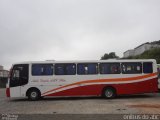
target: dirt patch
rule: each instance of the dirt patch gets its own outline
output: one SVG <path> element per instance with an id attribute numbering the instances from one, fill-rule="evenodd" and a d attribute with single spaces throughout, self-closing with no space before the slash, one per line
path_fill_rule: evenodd
<path id="1" fill-rule="evenodd" d="M 129 107 L 142 108 L 160 108 L 160 104 L 138 104 L 134 105 L 126 105 Z"/>

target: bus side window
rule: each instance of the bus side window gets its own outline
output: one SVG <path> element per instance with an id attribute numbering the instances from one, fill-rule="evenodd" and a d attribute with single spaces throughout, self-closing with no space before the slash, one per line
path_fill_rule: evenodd
<path id="1" fill-rule="evenodd" d="M 43 64 L 43 74 L 46 75 L 53 75 L 53 65 L 49 64 L 45 64 L 44 66 Z"/>
<path id="2" fill-rule="evenodd" d="M 76 65 L 72 63 L 66 63 L 68 64 L 64 63 L 65 64 L 61 63 L 63 64 L 58 63 L 60 64 L 55 64 L 55 75 L 75 75 L 76 73 Z"/>
<path id="3" fill-rule="evenodd" d="M 98 69 L 98 64 L 88 64 L 88 74 L 97 74 L 98 72 L 97 67 Z"/>
<path id="4" fill-rule="evenodd" d="M 32 67 L 32 75 L 35 76 L 48 75 L 53 75 L 53 65 L 51 64 L 33 64 Z"/>
<path id="5" fill-rule="evenodd" d="M 85 69 L 85 64 L 78 64 L 77 67 L 77 73 L 80 74 L 85 74 L 86 72 L 84 71 L 87 71 L 87 66 Z"/>
<path id="6" fill-rule="evenodd" d="M 36 76 L 41 75 L 42 69 L 41 70 L 41 65 L 39 64 L 33 64 L 32 67 L 32 75 Z"/>
<path id="7" fill-rule="evenodd" d="M 100 74 L 120 74 L 121 70 L 120 72 L 120 63 L 100 63 Z"/>
<path id="8" fill-rule="evenodd" d="M 143 73 L 153 73 L 153 71 L 152 62 L 144 62 L 143 65 Z"/>
<path id="9" fill-rule="evenodd" d="M 64 75 L 65 72 L 64 69 L 63 65 L 56 64 L 55 67 L 55 75 Z"/>
<path id="10" fill-rule="evenodd" d="M 98 64 L 96 63 L 79 63 L 77 66 L 77 72 L 79 75 L 92 74 L 98 74 Z"/>
<path id="11" fill-rule="evenodd" d="M 142 73 L 142 64 L 139 62 L 129 62 L 131 63 L 127 62 L 126 63 L 122 63 L 121 65 L 122 73 L 125 74 L 135 74 Z"/>
<path id="12" fill-rule="evenodd" d="M 69 75 L 75 75 L 76 73 L 76 68 L 75 64 L 70 64 L 66 65 L 66 74 Z"/>

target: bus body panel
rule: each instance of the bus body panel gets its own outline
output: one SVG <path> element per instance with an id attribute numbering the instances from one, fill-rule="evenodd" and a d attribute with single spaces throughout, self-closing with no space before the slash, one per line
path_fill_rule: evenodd
<path id="1" fill-rule="evenodd" d="M 108 86 L 114 87 L 116 90 L 117 95 L 126 94 L 133 94 L 148 93 L 152 93 L 157 92 L 158 88 L 158 81 L 157 74 L 156 61 L 154 60 L 119 60 L 111 61 L 105 60 L 107 61 L 97 61 L 97 63 L 110 62 L 138 62 L 153 62 L 153 73 L 145 74 L 144 73 L 140 74 L 121 74 L 123 73 L 117 74 L 101 74 L 99 73 L 95 75 L 77 75 L 79 74 L 73 75 L 53 75 L 55 74 L 48 76 L 33 76 L 32 73 L 32 64 L 38 63 L 42 63 L 44 64 L 49 62 L 36 62 L 25 63 L 23 64 L 28 64 L 29 69 L 28 76 L 28 83 L 24 85 L 13 87 L 9 86 L 9 82 L 8 81 L 8 86 L 6 90 L 7 96 L 14 97 L 26 97 L 26 91 L 33 87 L 39 89 L 41 93 L 42 96 L 98 96 L 102 95 L 103 89 Z M 50 62 L 49 63 L 54 65 L 57 63 L 69 63 L 67 62 Z M 68 62 L 77 64 L 78 63 L 82 63 L 82 61 L 77 62 Z M 86 62 L 90 64 L 90 61 Z M 84 61 L 83 60 L 84 64 L 86 61 Z M 19 63 L 22 64 L 24 63 Z"/>
<path id="2" fill-rule="evenodd" d="M 22 97 L 21 94 L 21 86 L 16 86 L 18 87 L 10 87 L 10 97 Z"/>
<path id="3" fill-rule="evenodd" d="M 58 93 L 65 95 L 66 92 L 67 93 L 66 96 L 75 95 L 76 95 L 77 92 L 77 95 L 94 95 L 98 96 L 102 94 L 102 91 L 104 87 L 110 86 L 115 88 L 117 92 L 117 94 L 132 94 L 152 92 L 156 92 L 157 90 L 157 82 L 156 73 L 155 75 L 150 77 L 151 78 L 145 78 L 148 80 L 142 80 L 141 82 L 140 78 L 137 82 L 137 80 L 133 80 L 137 77 L 130 77 L 130 79 L 132 78 L 134 79 L 131 81 L 120 81 L 118 82 L 116 81 L 120 79 L 116 78 L 100 79 L 94 80 L 96 79 L 86 80 L 82 80 L 79 84 L 78 82 L 73 84 L 68 84 L 64 86 L 50 89 L 47 91 L 51 91 L 47 93 L 46 92 L 41 94 L 44 96 L 62 96 L 57 94 Z M 123 80 L 127 79 L 125 78 L 119 78 Z M 116 82 L 114 82 L 115 80 Z M 64 91 L 65 93 L 63 93 Z M 108 82 L 105 82 L 106 81 Z M 69 93 L 71 94 L 68 94 Z"/>
<path id="4" fill-rule="evenodd" d="M 111 86 L 115 88 L 117 92 L 117 95 L 129 94 L 133 94 L 150 93 L 157 92 L 156 85 L 155 86 L 156 82 L 155 83 L 156 79 L 152 80 L 150 80 L 146 82 L 135 83 L 127 84 L 103 84 L 89 85 L 76 87 L 62 91 L 54 93 L 51 93 L 45 96 L 101 96 L 102 94 L 103 88 L 108 87 L 106 86 Z M 149 85 L 150 83 L 154 85 L 151 86 Z M 149 88 L 153 87 L 152 88 L 152 89 Z M 137 89 L 138 88 L 140 89 Z"/>

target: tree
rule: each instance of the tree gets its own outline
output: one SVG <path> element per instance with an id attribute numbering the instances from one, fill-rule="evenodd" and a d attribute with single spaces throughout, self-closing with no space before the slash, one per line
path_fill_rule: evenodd
<path id="1" fill-rule="evenodd" d="M 111 59 L 116 58 L 120 58 L 114 53 L 116 52 L 110 52 L 109 54 L 105 53 L 101 58 L 101 60 Z"/>

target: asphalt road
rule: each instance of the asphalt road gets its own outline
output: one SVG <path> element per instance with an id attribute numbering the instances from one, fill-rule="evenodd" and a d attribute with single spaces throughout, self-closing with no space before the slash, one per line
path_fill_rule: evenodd
<path id="1" fill-rule="evenodd" d="M 160 93 L 152 94 L 135 95 L 127 96 L 121 96 L 114 99 L 105 99 L 98 97 L 87 97 L 79 98 L 81 97 L 69 98 L 47 98 L 37 101 L 29 101 L 26 99 L 9 99 L 5 97 L 5 89 L 0 89 L 0 109 L 1 119 L 7 117 L 5 116 L 13 117 L 10 115 L 18 115 L 19 119 L 18 120 L 21 118 L 26 119 L 30 116 L 31 118 L 29 119 L 34 119 L 34 117 L 38 118 L 39 116 L 42 120 L 46 115 L 45 119 L 53 118 L 53 116 L 56 118 L 71 120 L 71 118 L 75 119 L 79 118 L 79 120 L 87 118 L 90 119 L 102 118 L 103 119 L 116 119 L 116 117 L 124 119 L 124 115 L 133 114 L 159 114 L 160 117 Z M 108 115 L 108 117 L 105 116 Z"/>

